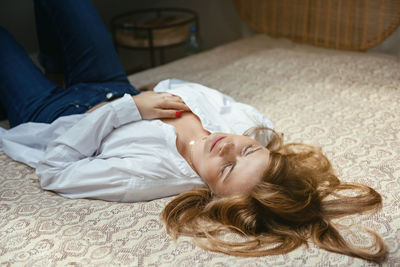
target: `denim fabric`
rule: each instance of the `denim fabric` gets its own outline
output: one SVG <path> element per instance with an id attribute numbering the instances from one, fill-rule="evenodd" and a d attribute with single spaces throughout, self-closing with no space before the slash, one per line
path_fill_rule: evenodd
<path id="1" fill-rule="evenodd" d="M 61 116 L 85 112 L 93 106 L 108 99 L 120 96 L 126 93 L 134 95 L 140 93 L 129 82 L 121 65 L 110 37 L 101 19 L 89 0 L 65 0 L 61 1 L 53 0 L 34 0 L 36 23 L 39 45 L 39 61 L 48 72 L 63 72 L 65 77 L 65 88 L 47 79 L 31 60 L 24 50 L 7 31 L 0 27 L 0 99 L 2 106 L 6 111 L 11 127 L 30 121 L 49 123 Z"/>

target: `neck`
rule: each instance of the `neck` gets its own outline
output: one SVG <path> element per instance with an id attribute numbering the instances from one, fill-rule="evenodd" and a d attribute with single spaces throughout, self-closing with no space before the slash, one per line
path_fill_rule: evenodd
<path id="1" fill-rule="evenodd" d="M 193 148 L 197 147 L 198 148 L 202 145 L 204 145 L 204 137 L 207 137 L 210 133 L 204 129 L 198 117 L 194 114 L 190 112 L 183 113 L 181 118 L 177 119 L 163 119 L 164 122 L 175 126 L 177 138 L 176 140 L 176 144 L 178 151 L 181 155 L 188 163 L 194 171 L 198 173 L 195 167 L 195 162 L 193 156 Z"/>
<path id="2" fill-rule="evenodd" d="M 193 155 L 193 152 L 196 146 L 198 146 L 203 138 L 207 137 L 210 134 L 207 132 L 200 132 L 202 133 L 198 133 L 195 135 L 186 135 L 178 136 L 177 139 L 177 146 L 178 150 L 180 153 L 189 164 L 193 170 L 197 173 L 198 173 L 195 167 Z"/>

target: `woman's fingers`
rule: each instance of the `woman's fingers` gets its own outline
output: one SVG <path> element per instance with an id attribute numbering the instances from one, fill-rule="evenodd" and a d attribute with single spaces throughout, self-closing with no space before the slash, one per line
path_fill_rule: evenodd
<path id="1" fill-rule="evenodd" d="M 185 111 L 190 111 L 190 109 L 179 96 L 178 96 L 164 92 L 158 94 L 163 97 L 161 97 L 158 102 L 157 107 L 163 109 L 173 109 Z"/>
<path id="2" fill-rule="evenodd" d="M 132 97 L 134 100 L 139 111 L 141 115 L 142 119 L 172 118 L 180 117 L 184 111 L 190 111 L 190 109 L 179 96 L 176 96 L 169 93 L 163 92 L 162 93 L 156 92 L 146 92 L 139 94 Z"/>
<path id="3" fill-rule="evenodd" d="M 181 117 L 183 112 L 175 110 L 159 109 L 158 112 L 159 118 L 177 118 Z"/>
<path id="4" fill-rule="evenodd" d="M 182 101 L 175 101 L 167 100 L 160 103 L 159 108 L 164 109 L 173 109 L 185 111 L 190 111 L 190 108 Z"/>
<path id="5" fill-rule="evenodd" d="M 181 99 L 182 98 L 178 96 L 173 94 L 169 94 L 164 97 L 167 99 L 169 99 L 173 101 L 176 101 L 184 103 L 185 102 Z"/>

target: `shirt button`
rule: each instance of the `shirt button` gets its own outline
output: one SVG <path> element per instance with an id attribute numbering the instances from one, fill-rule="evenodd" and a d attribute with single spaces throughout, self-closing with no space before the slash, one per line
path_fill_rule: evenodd
<path id="1" fill-rule="evenodd" d="M 76 104 L 75 107 L 78 108 L 81 106 L 78 104 Z"/>
<path id="2" fill-rule="evenodd" d="M 106 98 L 109 99 L 111 99 L 113 97 L 113 93 L 111 92 L 110 92 L 106 94 Z"/>

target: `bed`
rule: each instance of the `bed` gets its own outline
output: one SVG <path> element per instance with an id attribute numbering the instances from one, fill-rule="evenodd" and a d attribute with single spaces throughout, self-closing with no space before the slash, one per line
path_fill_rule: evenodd
<path id="1" fill-rule="evenodd" d="M 382 266 L 400 266 L 400 58 L 395 56 L 337 49 L 363 50 L 367 48 L 334 47 L 341 42 L 322 41 L 318 38 L 310 38 L 329 47 L 325 48 L 307 44 L 306 38 L 287 40 L 289 35 L 281 36 L 271 33 L 275 38 L 267 37 L 265 30 L 255 30 L 260 33 L 181 60 L 130 76 L 130 81 L 138 87 L 152 81 L 174 78 L 197 82 L 219 90 L 242 102 L 253 105 L 273 121 L 277 129 L 284 132 L 287 141 L 308 143 L 320 146 L 329 158 L 342 181 L 363 183 L 375 188 L 383 196 L 383 208 L 379 213 L 345 217 L 339 221 L 343 226 L 352 226 L 353 234 L 345 234 L 347 240 L 364 247 L 373 241 L 360 230 L 359 225 L 373 229 L 380 234 L 388 245 L 389 254 Z M 374 266 L 378 264 L 321 250 L 311 243 L 288 254 L 255 258 L 243 258 L 205 251 L 197 246 L 190 238 L 180 237 L 176 243 L 167 235 L 159 214 L 171 197 L 140 203 L 115 203 L 86 199 L 72 200 L 41 190 L 34 170 L 9 158 L 0 151 L 0 265 L 5 266 L 302 266 Z M 381 41 L 389 35 L 386 29 Z M 238 9 L 243 1 L 235 1 Z M 246 21 L 246 13 L 241 13 L 242 18 Z M 399 1 L 386 1 L 393 3 L 399 5 Z M 338 4 L 343 1 L 327 1 Z M 269 1 L 276 4 L 280 1 Z"/>

